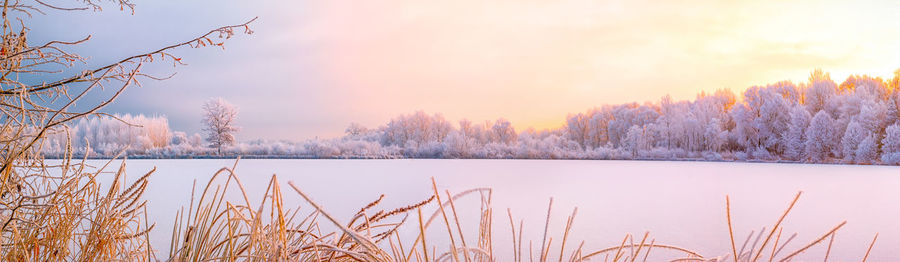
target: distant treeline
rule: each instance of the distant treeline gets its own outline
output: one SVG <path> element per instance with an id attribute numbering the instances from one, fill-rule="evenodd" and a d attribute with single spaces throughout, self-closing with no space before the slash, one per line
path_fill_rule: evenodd
<path id="1" fill-rule="evenodd" d="M 557 129 L 516 131 L 508 120 L 502 119 L 477 124 L 465 119 L 453 124 L 439 114 L 430 115 L 422 112 L 399 116 L 382 126 L 373 129 L 352 123 L 341 138 L 308 140 L 303 142 L 264 141 L 240 142 L 226 147 L 223 154 L 229 156 L 320 158 L 510 158 L 533 159 L 680 159 L 790 161 L 818 163 L 899 164 L 900 160 L 900 91 L 900 70 L 889 80 L 867 76 L 850 76 L 839 85 L 821 70 L 814 70 L 806 83 L 780 82 L 764 86 L 751 86 L 739 97 L 729 90 L 701 93 L 692 101 L 673 101 L 669 95 L 656 102 L 606 105 L 568 116 L 564 126 Z M 171 158 L 194 157 L 215 157 L 215 153 L 199 134 L 190 135 L 170 130 L 165 117 L 126 116 L 85 119 L 68 128 L 73 151 L 77 156 L 110 157 L 124 150 L 130 156 Z M 66 132 L 58 132 L 44 140 L 42 151 L 50 157 L 65 153 Z"/>

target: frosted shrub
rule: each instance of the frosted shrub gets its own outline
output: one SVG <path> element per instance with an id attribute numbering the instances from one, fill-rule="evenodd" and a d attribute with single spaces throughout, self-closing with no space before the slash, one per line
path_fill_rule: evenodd
<path id="1" fill-rule="evenodd" d="M 719 161 L 720 161 L 724 159 L 722 155 L 717 152 L 713 151 L 705 151 L 702 153 L 702 157 L 704 160 Z"/>
<path id="2" fill-rule="evenodd" d="M 469 158 L 473 155 L 471 151 L 475 145 L 475 141 L 473 138 L 467 137 L 464 133 L 460 132 L 451 132 L 446 139 L 445 142 L 446 147 L 445 152 L 445 156 L 449 158 Z"/>
<path id="3" fill-rule="evenodd" d="M 751 155 L 753 159 L 760 160 L 771 161 L 778 160 L 778 158 L 765 148 L 763 147 L 757 147 L 756 149 L 750 152 L 750 156 Z"/>
<path id="4" fill-rule="evenodd" d="M 609 147 L 603 146 L 604 147 L 599 147 L 591 149 L 586 151 L 582 158 L 589 159 L 618 159 L 619 151 L 620 150 Z"/>
<path id="5" fill-rule="evenodd" d="M 710 93 L 701 92 L 694 100 L 677 101 L 668 95 L 654 102 L 605 105 L 567 116 L 563 127 L 555 129 L 515 131 L 511 122 L 502 118 L 491 121 L 475 122 L 464 119 L 455 124 L 438 114 L 427 114 L 421 111 L 396 117 L 379 127 L 366 127 L 354 122 L 347 127 L 343 137 L 299 142 L 271 141 L 236 142 L 223 148 L 226 155 L 333 158 L 515 158 L 552 159 L 671 159 L 754 160 L 771 161 L 786 160 L 819 163 L 838 161 L 845 163 L 886 163 L 892 153 L 900 152 L 900 134 L 891 135 L 890 125 L 900 121 L 900 93 L 891 91 L 899 87 L 890 83 L 900 83 L 900 73 L 888 81 L 866 76 L 852 76 L 838 86 L 827 73 L 816 69 L 805 83 L 782 82 L 749 88 L 738 97 L 728 89 Z M 119 117 L 141 127 L 134 127 L 102 117 L 81 120 L 70 128 L 76 154 L 83 154 L 89 140 L 94 156 L 109 157 L 126 147 L 128 154 L 155 157 L 161 154 L 170 157 L 208 156 L 214 153 L 204 145 L 201 135 L 170 131 L 166 118 L 124 115 Z M 65 129 L 49 133 L 42 142 L 42 153 L 59 156 L 64 152 Z"/>
<path id="6" fill-rule="evenodd" d="M 340 149 L 330 144 L 330 143 L 318 140 L 313 140 L 305 144 L 305 151 L 312 156 L 319 158 L 334 158 L 340 156 Z"/>
<path id="7" fill-rule="evenodd" d="M 749 159 L 748 158 L 749 154 L 747 152 L 739 151 L 738 152 L 734 152 L 734 158 L 741 161 L 745 161 Z"/>
<path id="8" fill-rule="evenodd" d="M 342 143 L 337 144 L 341 152 L 341 156 L 350 158 L 355 157 L 365 157 L 384 158 L 388 156 L 379 143 L 371 141 L 361 141 L 357 140 L 355 141 L 346 141 Z"/>

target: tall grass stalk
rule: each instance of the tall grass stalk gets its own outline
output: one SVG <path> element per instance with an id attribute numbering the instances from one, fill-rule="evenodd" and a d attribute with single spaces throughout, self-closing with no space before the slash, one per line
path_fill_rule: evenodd
<path id="1" fill-rule="evenodd" d="M 385 194 L 365 205 L 345 222 L 330 213 L 294 182 L 287 183 L 310 207 L 299 220 L 300 206 L 286 207 L 277 177 L 273 176 L 270 180 L 261 203 L 251 207 L 238 176 L 232 167 L 220 169 L 197 196 L 198 200 L 177 214 L 170 261 L 203 261 L 211 259 L 254 261 L 455 261 L 520 261 L 524 260 L 545 262 L 553 258 L 557 261 L 584 261 L 600 258 L 613 262 L 624 261 L 729 261 L 750 262 L 763 257 L 761 253 L 765 251 L 769 261 L 785 261 L 794 259 L 840 229 L 846 222 L 837 225 L 821 237 L 785 256 L 779 256 L 781 250 L 790 243 L 796 234 L 782 242 L 783 220 L 799 199 L 799 193 L 777 221 L 767 237 L 763 238 L 764 229 L 747 237 L 740 251 L 736 248 L 731 220 L 731 201 L 726 196 L 726 209 L 732 253 L 725 256 L 708 257 L 689 249 L 660 243 L 646 231 L 640 240 L 627 233 L 617 246 L 599 248 L 588 251 L 584 240 L 575 248 L 569 247 L 571 232 L 579 230 L 575 227 L 576 207 L 567 219 L 561 239 L 554 241 L 549 229 L 553 200 L 548 205 L 541 242 L 541 249 L 535 250 L 530 243 L 527 255 L 521 251 L 524 243 L 522 221 L 517 230 L 512 210 L 506 209 L 511 231 L 511 258 L 496 257 L 493 253 L 491 191 L 487 188 L 478 188 L 454 194 L 445 189 L 442 194 L 437 182 L 432 179 L 431 192 L 424 200 L 405 207 L 384 209 L 380 207 Z M 468 195 L 478 198 L 477 227 L 466 231 L 460 220 L 472 213 L 459 213 L 461 206 L 457 206 L 457 200 Z M 226 192 L 236 188 L 241 191 L 243 199 L 233 202 L 225 197 Z M 429 230 L 435 219 L 443 223 L 441 229 Z M 478 241 L 471 242 L 466 236 L 475 233 Z M 335 230 L 323 232 L 321 222 Z M 414 216 L 415 222 L 408 222 L 408 216 Z M 427 210 L 433 210 L 430 217 L 425 216 Z M 749 245 L 749 251 L 742 250 Z"/>

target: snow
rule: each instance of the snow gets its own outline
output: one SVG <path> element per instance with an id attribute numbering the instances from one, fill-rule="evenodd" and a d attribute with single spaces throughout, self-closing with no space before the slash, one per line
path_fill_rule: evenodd
<path id="1" fill-rule="evenodd" d="M 211 124 L 209 115 L 205 120 L 211 126 L 223 126 L 206 138 L 212 144 L 205 144 L 199 134 L 190 135 L 170 130 L 165 117 L 119 116 L 124 122 L 108 117 L 81 120 L 73 125 L 71 135 L 75 156 L 112 157 L 124 150 L 129 157 L 175 158 L 238 156 L 292 158 L 518 158 L 541 159 L 696 159 L 735 161 L 799 161 L 812 163 L 899 164 L 895 153 L 900 152 L 900 134 L 891 134 L 888 126 L 898 125 L 900 93 L 881 78 L 853 75 L 838 86 L 826 72 L 813 71 L 807 83 L 780 82 L 748 88 L 739 96 L 728 90 L 700 94 L 692 101 L 675 101 L 668 95 L 655 102 L 606 105 L 567 116 L 563 128 L 515 130 L 514 125 L 504 118 L 477 123 L 463 118 L 456 124 L 439 114 L 428 114 L 422 111 L 395 117 L 382 126 L 369 128 L 352 122 L 343 137 L 331 139 L 311 139 L 299 142 L 261 140 L 232 142 L 236 110 L 224 101 L 216 100 L 221 110 L 212 110 L 208 103 L 206 111 L 223 111 L 222 124 Z M 43 140 L 42 151 L 50 157 L 61 157 L 66 151 L 64 129 Z"/>
<path id="2" fill-rule="evenodd" d="M 567 216 L 576 205 L 579 210 L 569 240 L 576 244 L 585 239 L 585 249 L 596 249 L 618 245 L 626 233 L 641 236 L 647 230 L 657 242 L 685 247 L 709 256 L 725 255 L 731 252 L 725 215 L 725 195 L 730 195 L 736 238 L 743 239 L 750 231 L 774 224 L 798 190 L 804 193 L 784 223 L 785 237 L 797 231 L 799 235 L 785 250 L 794 250 L 811 241 L 844 220 L 849 222 L 837 235 L 830 259 L 848 261 L 860 259 L 875 232 L 881 233 L 869 259 L 876 261 L 898 256 L 892 246 L 900 245 L 900 227 L 896 226 L 900 213 L 892 207 L 900 206 L 900 178 L 895 167 L 866 166 L 699 162 L 637 161 L 454 160 L 300 160 L 244 159 L 238 163 L 236 171 L 248 192 L 251 203 L 258 203 L 272 174 L 277 174 L 285 194 L 285 205 L 292 208 L 299 204 L 308 211 L 309 206 L 285 184 L 291 180 L 336 217 L 345 219 L 381 194 L 386 194 L 383 207 L 398 207 L 427 198 L 431 194 L 430 177 L 435 177 L 440 188 L 456 192 L 478 187 L 493 187 L 495 252 L 508 258 L 509 230 L 505 209 L 510 208 L 515 220 L 524 219 L 526 241 L 540 242 L 549 197 L 555 197 L 549 235 L 560 240 Z M 167 251 L 174 216 L 179 207 L 188 204 L 193 180 L 200 189 L 217 169 L 234 164 L 233 160 L 223 159 L 183 160 L 128 160 L 129 179 L 134 179 L 156 165 L 158 171 L 151 178 L 146 194 L 150 218 L 158 224 L 150 240 L 163 257 Z M 476 198 L 462 198 L 455 204 L 463 221 L 463 230 L 474 235 L 478 202 Z M 800 260 L 819 261 L 824 253 L 824 246 L 819 246 L 803 254 Z M 443 228 L 433 225 L 433 243 L 437 244 Z M 236 191 L 231 196 L 237 201 L 242 199 Z M 427 215 L 435 210 L 422 210 Z"/>

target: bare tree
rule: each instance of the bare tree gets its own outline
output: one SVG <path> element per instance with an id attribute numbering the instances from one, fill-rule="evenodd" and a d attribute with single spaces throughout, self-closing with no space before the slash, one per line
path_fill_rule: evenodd
<path id="1" fill-rule="evenodd" d="M 99 115 L 98 110 L 111 103 L 128 87 L 146 79 L 158 79 L 141 72 L 142 64 L 158 61 L 180 65 L 182 60 L 168 52 L 180 47 L 220 46 L 239 29 L 250 34 L 248 23 L 218 28 L 194 38 L 151 51 L 125 57 L 110 64 L 91 65 L 85 57 L 71 52 L 72 47 L 90 40 L 90 34 L 81 39 L 64 40 L 58 39 L 37 43 L 27 37 L 34 28 L 27 27 L 32 15 L 38 15 L 49 9 L 78 12 L 85 10 L 100 11 L 100 0 L 53 1 L 61 6 L 47 4 L 40 0 L 7 0 L 0 3 L 0 115 L 0 241 L 0 261 L 68 261 L 151 260 L 147 234 L 153 227 L 144 218 L 145 203 L 141 198 L 153 170 L 129 184 L 125 184 L 124 165 L 119 168 L 111 184 L 100 187 L 99 174 L 111 172 L 106 166 L 92 170 L 72 159 L 73 149 L 68 140 L 63 159 L 57 164 L 44 164 L 41 148 L 45 137 L 51 134 L 63 134 L 70 137 L 68 124 L 79 118 Z M 99 89 L 111 90 L 112 94 L 95 103 L 82 98 L 99 95 Z M 130 0 L 113 0 L 108 4 L 130 11 L 133 6 Z M 78 64 L 84 65 L 91 69 L 72 74 L 67 69 Z"/>
<path id="2" fill-rule="evenodd" d="M 238 112 L 237 108 L 222 98 L 211 98 L 203 105 L 204 115 L 203 121 L 204 125 L 203 129 L 207 134 L 207 139 L 211 146 L 217 148 L 217 154 L 221 155 L 222 146 L 231 145 L 235 141 L 234 137 L 234 133 L 239 131 L 239 127 L 235 126 L 234 123 Z"/>

